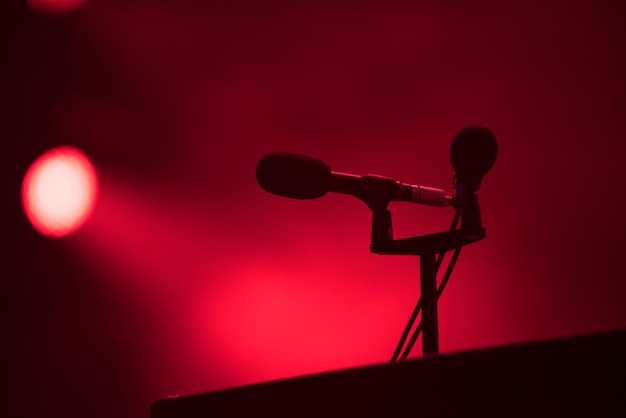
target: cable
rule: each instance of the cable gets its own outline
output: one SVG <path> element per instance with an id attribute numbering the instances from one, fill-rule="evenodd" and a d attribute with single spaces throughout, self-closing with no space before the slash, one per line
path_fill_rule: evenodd
<path id="1" fill-rule="evenodd" d="M 439 287 L 437 291 L 437 300 L 439 299 L 445 287 L 448 282 L 455 264 L 459 256 L 462 247 L 457 247 L 454 251 L 453 255 L 449 263 L 445 274 Z M 421 319 L 416 328 L 414 333 L 408 343 L 400 359 L 400 360 L 404 360 L 407 358 L 422 330 L 422 323 Z"/>

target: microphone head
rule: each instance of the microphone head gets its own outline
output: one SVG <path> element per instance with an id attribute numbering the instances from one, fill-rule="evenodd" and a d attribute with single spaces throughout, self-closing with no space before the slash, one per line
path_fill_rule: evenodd
<path id="1" fill-rule="evenodd" d="M 256 172 L 257 183 L 266 191 L 280 196 L 299 199 L 312 199 L 324 196 L 328 192 L 331 175 L 330 167 L 320 160 L 308 156 L 283 152 L 274 152 L 264 156 L 257 165 Z"/>
<path id="2" fill-rule="evenodd" d="M 479 189 L 482 177 L 491 169 L 495 162 L 498 150 L 496 138 L 492 132 L 486 128 L 474 125 L 463 129 L 455 136 L 450 149 L 450 158 L 458 183 L 463 185 L 467 193 L 472 193 Z"/>

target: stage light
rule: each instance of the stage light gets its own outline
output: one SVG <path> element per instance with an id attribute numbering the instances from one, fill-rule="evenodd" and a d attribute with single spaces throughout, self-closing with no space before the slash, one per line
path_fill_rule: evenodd
<path id="1" fill-rule="evenodd" d="M 54 15 L 59 15 L 67 13 L 72 11 L 79 7 L 85 0 L 27 0 L 27 2 L 32 9 L 38 12 L 43 14 Z"/>
<path id="2" fill-rule="evenodd" d="M 26 174 L 22 186 L 22 203 L 26 214 L 33 226 L 44 235 L 57 238 L 73 233 L 86 221 L 94 208 L 97 194 L 97 179 L 95 169 L 89 160 L 82 152 L 75 148 L 67 146 L 62 146 L 51 150 L 43 154 L 31 165 Z"/>

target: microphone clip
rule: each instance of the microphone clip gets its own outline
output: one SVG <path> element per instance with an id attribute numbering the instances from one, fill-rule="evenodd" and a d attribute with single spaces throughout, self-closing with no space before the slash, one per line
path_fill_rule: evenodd
<path id="1" fill-rule="evenodd" d="M 468 187 L 463 183 L 459 182 L 456 173 L 453 177 L 453 185 L 456 192 L 452 202 L 454 207 L 461 212 L 461 230 L 469 237 L 481 239 L 484 238 L 485 233 L 482 224 L 478 197 L 475 193 L 476 188 Z"/>

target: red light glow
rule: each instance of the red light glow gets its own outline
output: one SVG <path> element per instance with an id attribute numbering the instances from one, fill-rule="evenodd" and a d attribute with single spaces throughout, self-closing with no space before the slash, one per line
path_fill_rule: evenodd
<path id="1" fill-rule="evenodd" d="M 88 158 L 79 150 L 68 146 L 64 146 L 50 150 L 38 158 L 27 171 L 22 186 L 22 201 L 25 212 L 34 227 L 42 234 L 53 237 L 61 237 L 70 234 L 78 229 L 87 220 L 93 209 L 97 194 L 97 180 L 95 170 Z"/>
<path id="2" fill-rule="evenodd" d="M 53 15 L 57 15 L 64 14 L 70 12 L 74 10 L 84 3 L 84 0 L 27 0 L 27 2 L 32 9 L 36 11 L 44 14 Z"/>

